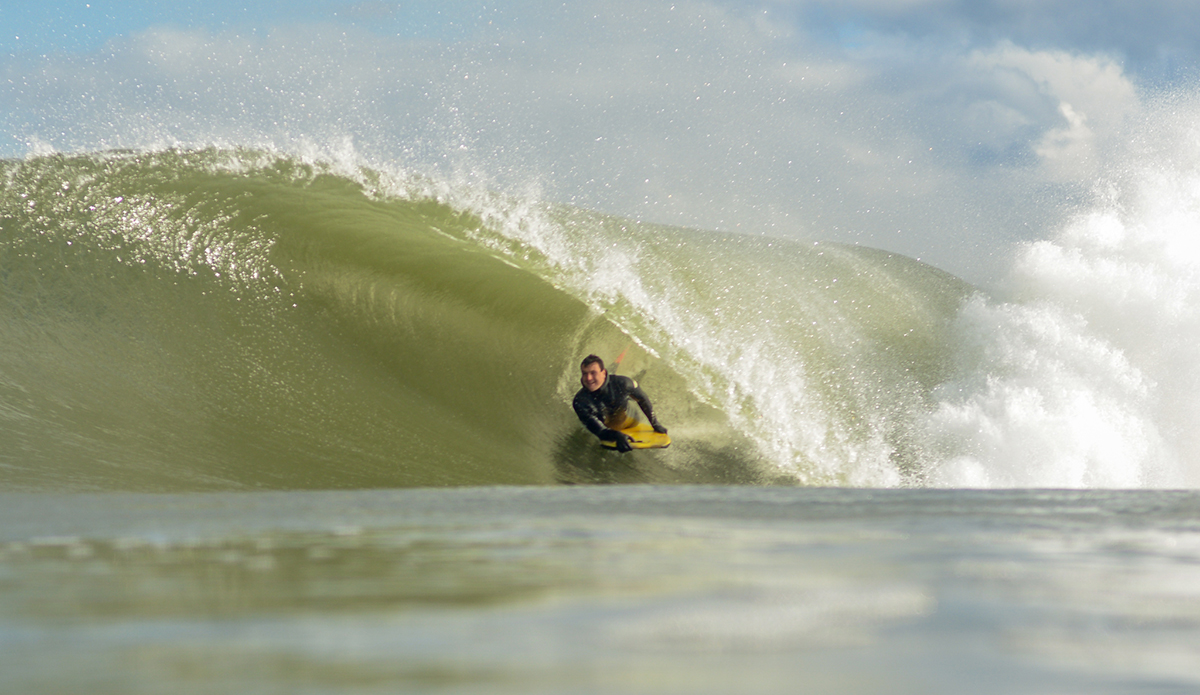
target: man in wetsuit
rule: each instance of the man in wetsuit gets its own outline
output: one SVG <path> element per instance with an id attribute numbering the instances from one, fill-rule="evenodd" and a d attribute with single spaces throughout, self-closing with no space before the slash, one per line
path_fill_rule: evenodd
<path id="1" fill-rule="evenodd" d="M 573 407 L 583 425 L 602 440 L 614 441 L 619 452 L 627 452 L 632 450 L 628 437 L 615 429 L 626 422 L 629 397 L 634 399 L 656 432 L 666 433 L 667 429 L 659 424 L 653 412 L 650 400 L 633 379 L 618 375 L 608 375 L 602 359 L 595 355 L 588 355 L 581 364 L 581 381 L 583 388 L 574 396 Z"/>

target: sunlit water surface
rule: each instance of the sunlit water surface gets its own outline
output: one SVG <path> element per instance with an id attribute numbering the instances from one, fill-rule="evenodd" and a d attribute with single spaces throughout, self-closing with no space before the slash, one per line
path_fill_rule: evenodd
<path id="1" fill-rule="evenodd" d="M 397 491 L 180 494 L 0 494 L 0 693 L 734 693 L 1189 693 L 1200 691 L 1200 492 L 870 490 L 676 486 L 426 489 Z"/>

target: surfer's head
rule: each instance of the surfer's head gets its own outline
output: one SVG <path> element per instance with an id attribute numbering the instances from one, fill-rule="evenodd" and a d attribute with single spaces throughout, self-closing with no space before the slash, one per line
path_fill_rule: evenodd
<path id="1" fill-rule="evenodd" d="M 586 357 L 581 364 L 581 382 L 585 389 L 592 393 L 604 385 L 607 377 L 607 372 L 602 359 L 593 354 Z"/>

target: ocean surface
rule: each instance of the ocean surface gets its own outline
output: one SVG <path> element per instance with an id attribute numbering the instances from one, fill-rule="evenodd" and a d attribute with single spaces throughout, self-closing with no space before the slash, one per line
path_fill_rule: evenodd
<path id="1" fill-rule="evenodd" d="M 284 492 L 0 494 L 0 690 L 13 693 L 798 693 L 1194 693 L 1200 690 L 1200 519 L 1200 495 L 1191 491 L 954 490 L 620 485 Z"/>
<path id="2" fill-rule="evenodd" d="M 733 693 L 1200 693 L 1200 369 L 1192 178 L 1173 180 L 1175 196 L 1082 211 L 1057 239 L 1025 245 L 1002 295 L 910 258 L 866 247 L 669 227 L 483 189 L 412 171 L 263 148 L 160 148 L 36 154 L 0 163 L 0 692 L 66 693 Z M 581 357 L 595 352 L 643 384 L 675 441 L 669 449 L 624 455 L 602 451 L 570 412 Z"/>

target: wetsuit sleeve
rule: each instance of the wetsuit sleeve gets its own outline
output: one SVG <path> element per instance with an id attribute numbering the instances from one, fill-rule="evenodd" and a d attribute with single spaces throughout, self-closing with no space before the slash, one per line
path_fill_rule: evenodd
<path id="1" fill-rule="evenodd" d="M 650 421 L 651 425 L 658 425 L 658 422 L 653 412 L 652 405 L 649 398 L 636 382 L 630 380 L 628 392 L 629 397 L 635 401 Z"/>
<path id="2" fill-rule="evenodd" d="M 594 404 L 587 399 L 577 395 L 573 402 L 573 407 L 579 419 L 584 426 L 595 435 L 603 439 L 603 434 L 607 428 L 599 416 L 599 413 Z"/>

